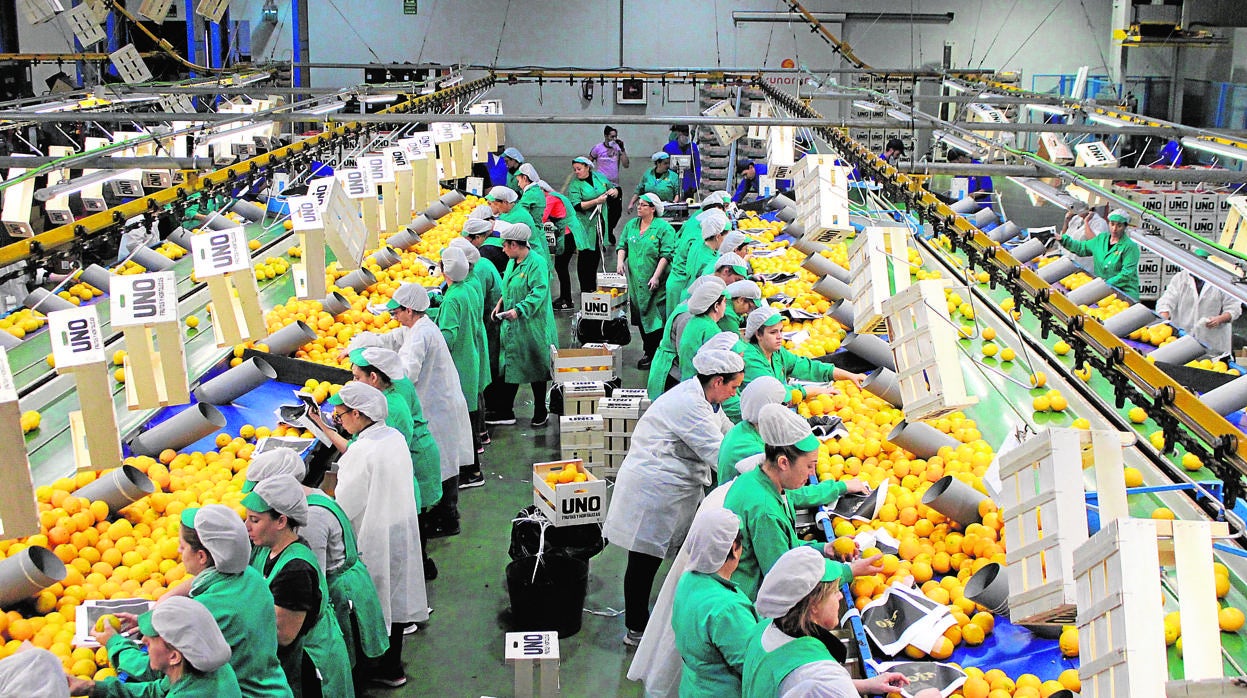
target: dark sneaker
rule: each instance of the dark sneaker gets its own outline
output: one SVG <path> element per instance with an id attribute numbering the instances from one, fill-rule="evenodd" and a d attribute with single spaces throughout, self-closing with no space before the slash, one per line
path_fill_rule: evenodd
<path id="1" fill-rule="evenodd" d="M 423 563 L 425 581 L 432 581 L 437 579 L 438 575 L 438 569 L 434 561 L 430 558 L 424 558 Z M 403 631 L 406 635 L 417 631 L 410 629 L 419 627 L 413 622 Z"/>
<path id="2" fill-rule="evenodd" d="M 476 473 L 467 475 L 460 473 L 458 488 L 461 490 L 465 489 L 482 487 L 485 483 L 485 479 L 482 472 L 478 471 Z"/>
<path id="3" fill-rule="evenodd" d="M 396 677 L 386 677 L 376 676 L 370 677 L 369 681 L 374 684 L 389 688 L 399 688 L 406 684 L 408 679 L 404 674 Z"/>
<path id="4" fill-rule="evenodd" d="M 644 356 L 637 362 L 637 368 L 642 370 L 650 368 L 652 364 L 652 356 Z"/>
<path id="5" fill-rule="evenodd" d="M 555 301 L 554 306 L 553 306 L 555 310 L 570 310 L 574 307 L 570 300 L 558 299 L 560 300 Z"/>
<path id="6" fill-rule="evenodd" d="M 549 413 L 542 415 L 534 415 L 531 422 L 531 426 L 534 428 L 543 428 L 549 425 L 550 421 Z"/>
<path id="7" fill-rule="evenodd" d="M 639 646 L 643 636 L 643 631 L 626 630 L 627 631 L 623 639 L 623 643 L 628 646 L 633 647 Z"/>
<path id="8" fill-rule="evenodd" d="M 479 433 L 479 439 L 482 446 L 486 446 L 492 443 L 492 439 L 490 434 L 487 430 Z"/>
<path id="9" fill-rule="evenodd" d="M 458 521 L 450 524 L 436 524 L 426 527 L 427 538 L 432 539 L 437 538 L 454 536 L 459 534 L 461 530 Z"/>
<path id="10" fill-rule="evenodd" d="M 500 414 L 487 416 L 485 420 L 486 424 L 491 426 L 510 425 L 516 424 L 516 419 L 513 413 L 509 415 Z"/>

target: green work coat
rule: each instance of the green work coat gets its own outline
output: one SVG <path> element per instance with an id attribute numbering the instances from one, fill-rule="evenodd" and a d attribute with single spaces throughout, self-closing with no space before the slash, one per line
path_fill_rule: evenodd
<path id="1" fill-rule="evenodd" d="M 659 346 L 656 350 L 649 371 L 647 381 L 647 394 L 651 401 L 665 392 L 667 378 L 678 360 L 677 347 L 674 336 L 674 326 L 676 322 L 683 322 L 682 317 L 687 315 L 687 303 L 681 303 L 674 307 L 674 311 L 667 316 Z"/>
<path id="2" fill-rule="evenodd" d="M 583 211 L 578 207 L 581 202 L 597 198 L 615 186 L 597 171 L 591 171 L 589 178 L 583 180 L 574 177 L 568 186 L 567 199 L 573 205 L 572 209 L 580 223 L 580 231 L 572 230 L 577 250 L 593 250 L 598 249 L 600 238 L 605 234 L 606 216 L 606 208 L 604 204 L 596 207 L 590 207 L 590 211 Z"/>
<path id="3" fill-rule="evenodd" d="M 674 309 L 684 298 L 684 291 L 691 282 L 692 278 L 688 275 L 687 266 L 688 256 L 694 245 L 702 243 L 701 226 L 698 216 L 694 216 L 685 222 L 679 229 L 675 236 L 671 251 L 671 262 L 666 283 L 666 302 L 668 309 L 668 316 L 672 315 Z"/>
<path id="4" fill-rule="evenodd" d="M 730 299 L 726 305 L 724 316 L 717 323 L 721 330 L 741 334 L 744 323 L 743 319 L 734 309 L 733 303 Z"/>
<path id="5" fill-rule="evenodd" d="M 230 664 L 245 695 L 266 698 L 290 698 L 293 694 L 277 658 L 277 629 L 273 598 L 262 575 L 250 566 L 238 574 L 223 574 L 213 567 L 200 572 L 192 581 L 190 596 L 204 605 L 215 619 L 232 651 Z M 111 666 L 120 671 L 125 670 L 132 678 L 124 686 L 142 690 L 143 682 L 159 683 L 164 677 L 150 668 L 147 653 L 136 641 L 117 634 L 105 644 Z"/>
<path id="6" fill-rule="evenodd" d="M 1127 235 L 1116 243 L 1111 243 L 1111 232 L 1102 232 L 1090 240 L 1077 240 L 1068 235 L 1061 236 L 1061 244 L 1076 256 L 1093 256 L 1095 275 L 1127 295 L 1133 300 L 1138 300 L 1140 293 L 1140 285 L 1138 267 L 1140 252 L 1138 244 Z"/>
<path id="7" fill-rule="evenodd" d="M 518 314 L 518 319 L 502 321 L 500 332 L 500 368 L 504 382 L 518 384 L 549 381 L 550 363 L 550 346 L 557 341 L 549 282 L 549 269 L 544 260 L 531 252 L 522 261 L 510 260 L 503 278 L 502 289 L 502 311 L 515 310 Z"/>
<path id="8" fill-rule="evenodd" d="M 305 561 L 318 571 L 321 602 L 315 622 L 310 630 L 291 644 L 279 650 L 278 656 L 296 697 L 300 696 L 303 657 L 305 653 L 320 675 L 323 696 L 340 696 L 351 698 L 355 696 L 348 651 L 332 608 L 332 601 L 325 576 L 311 550 L 302 541 L 295 541 L 282 550 L 266 579 L 270 585 L 286 564 L 296 559 Z M 262 572 L 270 550 L 265 547 L 257 547 L 253 553 L 252 565 Z"/>
<path id="9" fill-rule="evenodd" d="M 678 174 L 669 168 L 662 176 L 656 175 L 655 168 L 651 167 L 645 172 L 637 186 L 635 192 L 638 197 L 648 193 L 655 193 L 663 202 L 673 202 L 681 191 L 681 182 Z"/>
<path id="10" fill-rule="evenodd" d="M 669 258 L 674 231 L 670 224 L 660 218 L 654 218 L 644 233 L 640 229 L 640 218 L 633 218 L 627 222 L 619 239 L 618 249 L 625 251 L 630 296 L 639 313 L 641 331 L 648 333 L 661 329 L 666 318 L 665 288 L 661 280 L 657 289 L 651 290 L 648 283 L 653 276 L 661 259 Z"/>
<path id="11" fill-rule="evenodd" d="M 499 216 L 500 220 L 510 223 L 521 223 L 529 227 L 532 234 L 530 241 L 530 250 L 545 260 L 548 268 L 553 268 L 551 255 L 548 246 L 545 241 L 545 233 L 541 223 L 534 221 L 526 209 L 522 208 L 517 204 L 507 213 Z"/>
<path id="12" fill-rule="evenodd" d="M 746 656 L 742 692 L 742 698 L 773 698 L 778 695 L 783 680 L 796 669 L 814 662 L 834 660 L 829 650 L 819 639 L 812 637 L 795 638 L 771 652 L 765 651 L 762 644 L 762 632 L 772 623 L 768 622 L 758 628 L 750 641 Z"/>
<path id="13" fill-rule="evenodd" d="M 414 420 L 405 396 L 391 384 L 391 387 L 383 392 L 387 402 L 387 413 L 385 424 L 400 432 L 403 436 L 414 461 L 419 444 L 415 442 L 414 427 Z M 421 498 L 417 482 L 416 493 L 417 497 L 416 506 L 419 511 L 426 505 Z M 355 441 L 353 436 L 348 442 Z"/>
<path id="14" fill-rule="evenodd" d="M 739 474 L 735 466 L 741 461 L 752 456 L 764 453 L 765 444 L 756 427 L 752 424 L 742 419 L 725 435 L 720 448 L 717 475 L 719 486 L 728 483 Z"/>
<path id="15" fill-rule="evenodd" d="M 567 211 L 567 215 L 563 218 L 550 218 L 550 222 L 554 223 L 556 227 L 556 254 L 562 254 L 564 249 L 566 233 L 571 233 L 573 240 L 581 239 L 585 234 L 580 218 L 576 215 L 574 206 L 566 196 L 558 192 L 552 191 L 548 194 L 559 200 Z"/>
<path id="16" fill-rule="evenodd" d="M 488 350 L 484 327 L 481 321 L 483 304 L 478 285 L 465 279 L 464 282 L 451 283 L 445 293 L 437 323 L 445 339 L 458 373 L 463 394 L 470 412 L 478 409 L 479 397 L 484 386 L 480 381 L 482 376 L 481 363 L 488 367 Z"/>
<path id="17" fill-rule="evenodd" d="M 386 624 L 376 588 L 363 561 L 359 557 L 355 534 L 349 519 L 334 499 L 317 492 L 307 495 L 308 505 L 324 508 L 331 512 L 341 527 L 344 547 L 344 563 L 325 574 L 335 616 L 354 667 L 358 664 L 359 657 L 355 656 L 356 639 L 365 658 L 378 659 L 389 648 L 389 629 Z M 354 636 L 357 629 L 360 633 L 359 637 Z"/>
<path id="18" fill-rule="evenodd" d="M 794 379 L 819 382 L 832 382 L 835 369 L 834 365 L 797 356 L 781 346 L 768 360 L 756 342 L 749 342 L 744 352 L 745 372 L 742 388 L 756 378 L 763 376 L 772 376 L 787 386 L 790 379 Z M 807 392 L 803 387 L 797 387 L 804 397 Z"/>
<path id="19" fill-rule="evenodd" d="M 518 183 L 517 177 L 515 172 L 508 170 L 506 181 L 506 186 L 514 191 L 518 194 L 523 194 Z"/>
<path id="20" fill-rule="evenodd" d="M 699 244 L 694 245 L 690 248 L 685 265 L 685 271 L 688 277 L 688 282 L 682 292 L 686 294 L 688 285 L 699 277 L 713 273 L 719 257 L 719 251 L 710 247 L 703 241 Z"/>
<path id="21" fill-rule="evenodd" d="M 679 580 L 674 597 L 671 622 L 677 648 L 685 663 L 679 690 L 681 696 L 739 696 L 742 689 L 741 675 L 750 641 L 758 625 L 758 619 L 752 603 L 731 581 L 724 579 L 717 574 L 687 571 Z"/>
<path id="22" fill-rule="evenodd" d="M 95 684 L 91 695 L 100 698 L 242 698 L 243 694 L 231 664 L 227 663 L 215 671 L 208 674 L 185 673 L 176 683 L 171 684 L 168 678 L 162 675 L 158 680 L 143 683 L 119 682 L 117 678 L 111 677 Z"/>
<path id="23" fill-rule="evenodd" d="M 693 359 L 699 349 L 712 337 L 721 331 L 714 320 L 708 315 L 699 315 L 690 318 L 680 337 L 677 354 L 681 373 L 681 380 L 686 380 L 697 374 L 693 364 Z"/>
<path id="24" fill-rule="evenodd" d="M 492 382 L 491 358 L 497 350 L 498 338 L 497 326 L 492 321 L 489 316 L 501 297 L 501 276 L 493 263 L 480 258 L 472 267 L 469 279 L 476 283 L 482 295 L 483 305 L 482 322 L 486 339 L 486 350 L 481 356 L 481 365 L 479 369 L 479 385 L 483 388 Z"/>
<path id="25" fill-rule="evenodd" d="M 406 377 L 391 381 L 392 388 L 405 398 L 412 420 L 412 438 L 409 443 L 418 500 L 417 504 L 422 512 L 437 504 L 442 497 L 440 451 L 423 414 L 421 404 L 412 381 Z"/>
<path id="26" fill-rule="evenodd" d="M 793 506 L 788 497 L 782 496 L 762 467 L 736 477 L 725 498 L 724 507 L 738 514 L 743 547 L 740 563 L 732 579 L 751 600 L 756 600 L 758 589 L 764 576 L 784 553 L 804 543 L 797 538 Z M 833 502 L 847 491 L 847 484 L 833 480 L 827 480 L 815 486 L 825 493 L 821 503 Z M 840 565 L 843 582 L 849 582 L 852 578 L 851 567 L 839 563 L 831 563 Z M 823 543 L 811 543 L 821 551 Z"/>
<path id="27" fill-rule="evenodd" d="M 544 233 L 542 227 L 546 202 L 545 193 L 537 184 L 532 184 L 523 191 L 513 210 L 523 208 L 535 224 L 533 231 L 534 240 L 539 237 L 544 238 Z"/>

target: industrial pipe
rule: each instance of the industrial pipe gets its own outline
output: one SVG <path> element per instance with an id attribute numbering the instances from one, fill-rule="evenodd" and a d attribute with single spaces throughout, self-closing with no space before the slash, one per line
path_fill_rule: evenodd
<path id="1" fill-rule="evenodd" d="M 939 450 L 944 447 L 956 448 L 961 445 L 959 441 L 947 434 L 924 422 L 910 422 L 901 420 L 887 436 L 886 440 L 924 459 L 930 458 L 938 454 Z"/>
<path id="2" fill-rule="evenodd" d="M 819 242 L 798 237 L 794 241 L 791 246 L 798 251 L 808 255 L 819 255 L 825 250 L 829 249 L 828 247 Z M 791 224 L 785 231 L 793 227 Z"/>
<path id="3" fill-rule="evenodd" d="M 884 367 L 896 372 L 895 360 L 887 342 L 872 334 L 860 334 L 849 332 L 842 341 L 841 347 L 858 357 L 877 367 Z"/>
<path id="4" fill-rule="evenodd" d="M 368 258 L 369 261 L 374 262 L 383 270 L 401 262 L 401 258 L 395 249 L 389 246 L 382 246 Z"/>
<path id="5" fill-rule="evenodd" d="M 456 190 L 452 189 L 439 198 L 439 202 L 448 208 L 453 208 L 466 200 L 465 195 Z"/>
<path id="6" fill-rule="evenodd" d="M 358 293 L 362 293 L 368 288 L 377 282 L 374 274 L 366 268 L 360 268 L 340 278 L 336 281 L 336 285 L 340 288 L 352 288 Z"/>
<path id="7" fill-rule="evenodd" d="M 22 340 L 7 331 L 0 330 L 0 347 L 6 350 L 10 350 L 21 344 Z"/>
<path id="8" fill-rule="evenodd" d="M 169 235 L 166 239 L 189 251 L 191 248 L 191 239 L 194 233 L 181 226 L 176 227 Z"/>
<path id="9" fill-rule="evenodd" d="M 995 211 L 989 207 L 978 210 L 970 217 L 975 226 L 981 229 L 991 224 L 999 222 L 999 218 Z"/>
<path id="10" fill-rule="evenodd" d="M 801 266 L 819 278 L 830 275 L 835 276 L 837 280 L 844 281 L 848 279 L 841 280 L 835 272 L 838 269 L 842 271 L 847 275 L 847 271 L 831 260 L 819 254 L 812 254 L 803 261 Z"/>
<path id="11" fill-rule="evenodd" d="M 963 528 L 971 524 L 981 522 L 979 511 L 980 503 L 989 498 L 985 495 L 950 475 L 946 475 L 936 482 L 923 494 L 922 503 L 935 510 Z"/>
<path id="12" fill-rule="evenodd" d="M 421 213 L 430 220 L 438 220 L 446 215 L 450 214 L 450 208 L 438 201 L 432 204 Z"/>
<path id="13" fill-rule="evenodd" d="M 421 235 L 412 230 L 410 226 L 388 237 L 385 242 L 389 246 L 402 250 L 407 250 L 418 244 L 421 239 Z M 415 220 L 420 220 L 424 216 L 420 216 Z"/>
<path id="14" fill-rule="evenodd" d="M 1093 305 L 1115 293 L 1114 289 L 1101 279 L 1096 278 L 1066 293 L 1066 299 L 1077 305 Z"/>
<path id="15" fill-rule="evenodd" d="M 1126 337 L 1131 333 L 1154 322 L 1158 317 L 1152 310 L 1141 304 L 1135 304 L 1101 322 L 1106 330 L 1118 337 Z"/>
<path id="16" fill-rule="evenodd" d="M 229 210 L 236 213 L 251 223 L 258 223 L 264 218 L 265 214 L 264 208 L 249 201 L 240 199 L 233 202 Z"/>
<path id="17" fill-rule="evenodd" d="M 304 321 L 298 320 L 256 342 L 267 346 L 269 353 L 281 355 L 290 355 L 306 344 L 316 339 L 316 332 Z"/>
<path id="18" fill-rule="evenodd" d="M 99 476 L 95 481 L 75 491 L 73 496 L 85 498 L 91 501 L 101 501 L 108 505 L 110 514 L 115 514 L 130 504 L 154 492 L 156 486 L 149 477 L 137 468 L 124 463 L 122 466 Z"/>
<path id="19" fill-rule="evenodd" d="M 899 388 L 897 374 L 888 368 L 880 367 L 868 373 L 863 383 L 862 388 L 887 402 L 895 408 L 902 408 L 902 399 Z"/>
<path id="20" fill-rule="evenodd" d="M 171 418 L 152 428 L 142 431 L 129 442 L 130 450 L 136 455 L 155 457 L 166 449 L 179 450 L 212 433 L 225 427 L 227 423 L 225 417 L 215 406 L 203 402 L 199 402 L 188 407 Z"/>
<path id="21" fill-rule="evenodd" d="M 1067 257 L 1060 257 L 1047 264 L 1037 268 L 1036 273 L 1039 277 L 1049 284 L 1055 284 L 1064 278 L 1081 270 L 1081 269 L 1074 261 Z"/>
<path id="22" fill-rule="evenodd" d="M 1222 416 L 1228 415 L 1247 406 L 1247 376 L 1241 376 L 1233 380 L 1205 393 L 1200 396 L 1202 402 Z"/>
<path id="23" fill-rule="evenodd" d="M 832 301 L 850 297 L 852 293 L 849 285 L 829 273 L 813 285 L 812 290 L 817 293 Z"/>
<path id="24" fill-rule="evenodd" d="M 966 216 L 978 210 L 981 203 L 972 196 L 967 196 L 951 204 L 950 208 L 959 215 Z"/>
<path id="25" fill-rule="evenodd" d="M 111 272 L 107 269 L 102 267 L 97 264 L 91 264 L 82 270 L 79 276 L 79 280 L 107 293 L 110 289 L 110 284 Z"/>
<path id="26" fill-rule="evenodd" d="M 235 399 L 257 388 L 269 380 L 276 379 L 276 371 L 266 361 L 254 356 L 249 359 L 198 386 L 193 393 L 200 404 L 221 405 L 230 403 Z"/>
<path id="27" fill-rule="evenodd" d="M 832 304 L 828 314 L 845 328 L 851 331 L 854 323 L 854 308 L 852 303 L 847 299 L 842 299 Z"/>
<path id="28" fill-rule="evenodd" d="M 56 311 L 72 309 L 78 306 L 43 288 L 35 288 L 26 297 L 23 302 L 24 306 L 32 310 L 37 310 L 45 315 Z"/>
<path id="29" fill-rule="evenodd" d="M 785 223 L 791 223 L 796 220 L 799 215 L 799 211 L 793 206 L 788 206 L 779 210 L 776 214 L 777 219 Z"/>
<path id="30" fill-rule="evenodd" d="M 1003 225 L 999 226 L 987 233 L 989 238 L 1002 245 L 1016 237 L 1021 233 L 1021 228 L 1011 221 L 1006 221 Z"/>
<path id="31" fill-rule="evenodd" d="M 12 556 L 0 562 L 0 607 L 7 608 L 32 597 L 49 587 L 65 579 L 68 571 L 64 563 L 49 549 L 39 546 L 33 546 L 24 549 Z"/>
<path id="32" fill-rule="evenodd" d="M 1046 253 L 1046 246 L 1040 239 L 1032 238 L 1013 248 L 1009 253 L 1021 264 L 1025 264 Z"/>
<path id="33" fill-rule="evenodd" d="M 1207 354 L 1206 347 L 1192 335 L 1185 335 L 1172 342 L 1162 346 L 1149 353 L 1148 358 L 1156 362 L 1163 362 L 1182 365 L 1203 357 Z"/>
<path id="34" fill-rule="evenodd" d="M 150 272 L 161 271 L 166 271 L 174 267 L 175 261 L 145 246 L 140 246 L 131 253 L 130 259 L 134 262 Z"/>
<path id="35" fill-rule="evenodd" d="M 989 563 L 972 575 L 966 583 L 964 590 L 965 596 L 976 603 L 987 608 L 990 613 L 1004 616 L 1008 611 L 1009 588 L 1005 569 L 997 563 Z"/>
<path id="36" fill-rule="evenodd" d="M 331 292 L 328 296 L 320 300 L 321 305 L 323 310 L 336 317 L 347 310 L 351 309 L 351 305 L 344 296 L 337 292 Z"/>

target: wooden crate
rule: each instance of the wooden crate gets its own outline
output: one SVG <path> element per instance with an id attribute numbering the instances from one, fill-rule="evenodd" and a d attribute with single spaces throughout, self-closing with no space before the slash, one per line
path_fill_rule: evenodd
<path id="1" fill-rule="evenodd" d="M 1219 242 L 1222 246 L 1247 254 L 1247 196 L 1231 196 L 1226 199 L 1229 209 L 1226 215 Z"/>
<path id="2" fill-rule="evenodd" d="M 1082 694 L 1094 698 L 1159 698 L 1163 696 L 1223 695 L 1215 691 L 1224 687 L 1217 600 L 1213 570 L 1212 537 L 1224 534 L 1225 527 L 1206 521 L 1159 521 L 1124 518 L 1113 519 L 1074 553 L 1077 592 Z M 1162 593 L 1158 569 L 1165 561 L 1160 542 L 1161 538 L 1172 539 L 1183 644 L 1183 680 L 1169 681 L 1164 636 L 1163 609 L 1155 603 Z"/>
<path id="3" fill-rule="evenodd" d="M 566 415 L 560 417 L 560 447 L 574 447 L 605 448 L 605 436 L 604 421 L 601 416 L 592 415 Z"/>
<path id="4" fill-rule="evenodd" d="M 591 415 L 596 413 L 599 402 L 605 395 L 605 383 L 598 381 L 572 381 L 563 384 L 563 415 L 571 416 L 578 415 Z"/>
<path id="5" fill-rule="evenodd" d="M 0 437 L 9 447 L 0 450 L 0 478 L 6 484 L 0 490 L 0 533 L 5 539 L 9 539 L 32 535 L 40 531 L 39 511 L 32 480 L 32 476 L 25 448 L 16 446 L 25 442 L 21 426 L 21 410 L 16 389 L 5 350 L 0 347 Z"/>
<path id="6" fill-rule="evenodd" d="M 912 285 L 885 301 L 883 309 L 889 330 L 890 345 L 897 368 L 897 377 L 904 410 L 909 420 L 934 418 L 976 404 L 978 399 L 967 394 L 959 360 L 958 332 L 949 319 L 943 288 L 947 282 L 943 280 L 924 280 Z"/>
<path id="7" fill-rule="evenodd" d="M 1093 438 L 1090 433 L 1082 430 L 1049 428 L 999 457 L 1002 513 L 1009 587 L 1009 618 L 1016 624 L 1068 624 L 1073 622 L 1077 610 L 1075 585 L 1072 571 L 1074 550 L 1088 539 L 1084 488 L 1082 484 L 1082 437 Z M 1120 454 L 1120 444 L 1115 432 L 1099 432 L 1112 441 Z"/>
<path id="8" fill-rule="evenodd" d="M 854 331 L 860 333 L 871 333 L 884 318 L 883 302 L 909 286 L 910 280 L 909 265 L 907 259 L 909 229 L 893 226 L 870 226 L 858 235 L 850 250 L 850 288 L 852 292 L 851 300 L 854 310 Z"/>
<path id="9" fill-rule="evenodd" d="M 587 347 L 581 348 L 561 348 L 551 345 L 552 372 L 554 381 L 561 383 L 577 381 L 610 381 L 616 377 L 616 353 L 606 348 Z"/>
<path id="10" fill-rule="evenodd" d="M 827 244 L 832 244 L 848 237 L 854 231 L 849 222 L 849 213 L 847 189 L 847 168 L 838 167 L 831 156 L 806 156 L 793 171 L 794 194 L 798 209 L 796 221 L 802 225 L 806 232 L 805 237 Z"/>
<path id="11" fill-rule="evenodd" d="M 615 390 L 610 397 L 627 398 L 635 398 L 640 400 L 640 406 L 642 415 L 651 404 L 651 400 L 649 399 L 647 390 L 643 388 L 621 388 Z"/>
<path id="12" fill-rule="evenodd" d="M 560 471 L 569 463 L 574 463 L 587 471 L 587 465 L 578 459 L 567 459 L 560 461 L 538 463 L 533 466 L 534 505 L 556 526 L 575 524 L 602 523 L 605 518 L 607 502 L 607 483 L 592 473 L 592 469 L 587 472 L 587 482 L 558 484 L 552 487 L 544 480 L 548 473 Z"/>

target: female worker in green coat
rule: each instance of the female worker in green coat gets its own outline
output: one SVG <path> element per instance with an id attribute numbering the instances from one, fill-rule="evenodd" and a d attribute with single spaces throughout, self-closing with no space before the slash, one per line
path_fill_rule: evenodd
<path id="1" fill-rule="evenodd" d="M 726 285 L 715 276 L 715 282 L 703 284 L 689 297 L 688 306 L 690 318 L 679 335 L 677 353 L 682 380 L 687 380 L 696 374 L 692 359 L 707 340 L 721 332 L 717 324 L 718 320 L 722 318 L 727 302 Z"/>
<path id="2" fill-rule="evenodd" d="M 654 194 L 646 193 L 637 205 L 638 216 L 628 221 L 619 239 L 617 254 L 617 272 L 627 277 L 631 300 L 637 310 L 643 341 L 643 357 L 638 364 L 639 369 L 649 368 L 661 338 L 661 330 L 665 322 L 665 280 L 674 230 L 662 217 L 664 203 Z"/>
<path id="3" fill-rule="evenodd" d="M 629 212 L 635 207 L 641 197 L 648 193 L 654 193 L 661 201 L 669 203 L 674 202 L 681 189 L 681 182 L 678 174 L 670 169 L 670 154 L 660 151 L 652 156 L 653 165 L 642 177 L 628 206 Z"/>
<path id="4" fill-rule="evenodd" d="M 893 694 L 910 682 L 900 672 L 884 672 L 867 679 L 853 680 L 845 668 L 834 659 L 825 641 L 838 628 L 840 604 L 842 600 L 840 566 L 807 547 L 798 547 L 781 556 L 763 582 L 757 597 L 757 614 L 768 621 L 750 640 L 744 665 L 742 695 L 746 698 L 793 698 L 812 695 L 847 696 Z M 915 694 L 915 698 L 939 698 L 939 689 L 925 689 Z"/>
<path id="5" fill-rule="evenodd" d="M 679 580 L 673 600 L 671 623 L 676 645 L 684 663 L 679 694 L 685 696 L 738 696 L 741 692 L 741 676 L 748 647 L 758 622 L 752 603 L 730 579 L 740 559 L 739 518 L 730 511 L 718 506 L 701 508 L 695 516 L 684 545 L 689 552 L 688 564 Z"/>
<path id="6" fill-rule="evenodd" d="M 532 233 L 525 225 L 507 225 L 500 232 L 504 251 L 510 259 L 503 279 L 501 299 L 493 311 L 493 317 L 501 323 L 500 340 L 500 366 L 502 383 L 498 393 L 500 416 L 491 423 L 515 423 L 514 402 L 521 382 L 531 385 L 534 401 L 533 428 L 545 427 L 549 421 L 545 400 L 545 392 L 550 370 L 550 346 L 557 342 L 549 284 L 549 272 L 542 258 L 532 253 L 529 244 Z"/>
<path id="7" fill-rule="evenodd" d="M 719 485 L 727 484 L 739 474 L 738 464 L 752 458 L 752 463 L 746 465 L 746 470 L 751 469 L 759 464 L 764 453 L 765 445 L 757 429 L 757 425 L 761 409 L 768 404 L 783 404 L 789 399 L 788 391 L 785 385 L 771 376 L 760 376 L 740 392 L 739 403 L 741 420 L 725 435 L 720 449 L 717 470 L 717 481 Z"/>
<path id="8" fill-rule="evenodd" d="M 865 379 L 863 374 L 853 373 L 836 368 L 831 364 L 796 356 L 783 347 L 782 324 L 783 317 L 773 307 L 765 306 L 750 313 L 746 322 L 745 335 L 750 344 L 745 353 L 745 385 L 758 376 L 771 375 L 787 385 L 790 379 L 824 382 L 823 386 L 816 385 L 794 386 L 803 398 L 810 395 L 834 394 L 838 392 L 830 382 L 837 380 L 850 380 L 860 387 Z"/>
<path id="9" fill-rule="evenodd" d="M 601 174 L 593 170 L 592 162 L 584 156 L 573 159 L 573 176 L 567 188 L 567 199 L 572 205 L 580 224 L 579 236 L 573 231 L 577 255 L 577 273 L 581 292 L 590 292 L 596 288 L 596 275 L 601 258 L 600 247 L 606 235 L 606 203 L 608 199 L 620 197 L 620 190 Z M 571 254 L 565 250 L 559 264 L 566 264 Z"/>
<path id="10" fill-rule="evenodd" d="M 650 367 L 647 382 L 647 394 L 652 401 L 678 383 L 681 372 L 678 368 L 678 352 L 680 339 L 684 329 L 692 315 L 687 300 L 675 306 L 674 311 L 668 316 L 663 328 L 661 338 Z M 708 283 L 722 285 L 722 280 L 712 276 L 704 276 L 694 281 L 689 287 L 690 294 L 695 293 L 700 286 Z"/>
<path id="11" fill-rule="evenodd" d="M 1138 299 L 1140 291 L 1138 264 L 1140 253 L 1138 244 L 1130 238 L 1129 231 L 1130 216 L 1124 209 L 1117 209 L 1108 215 L 1109 230 L 1099 234 L 1089 240 L 1078 240 L 1067 234 L 1060 238 L 1061 245 L 1077 256 L 1089 256 L 1093 258 L 1095 275 L 1134 300 Z"/>
<path id="12" fill-rule="evenodd" d="M 443 274 L 448 283 L 437 322 L 449 349 L 458 374 L 472 425 L 481 424 L 480 404 L 482 365 L 487 365 L 487 343 L 483 317 L 484 302 L 477 284 L 468 280 L 469 269 L 466 256 L 462 250 L 451 247 L 444 250 L 441 261 Z M 459 487 L 464 488 L 485 481 L 479 467 L 479 447 L 473 465 L 461 467 Z M 474 429 L 474 446 L 479 446 L 479 432 Z"/>
<path id="13" fill-rule="evenodd" d="M 702 232 L 703 220 L 716 219 L 722 215 L 726 227 L 726 215 L 723 210 L 730 200 L 730 196 L 723 190 L 708 195 L 701 203 L 701 212 L 684 223 L 677 232 L 672 252 L 671 267 L 666 286 L 666 299 L 668 307 L 668 315 L 672 314 L 675 306 L 680 303 L 686 289 L 697 276 L 693 275 L 687 266 L 688 256 L 694 246 L 702 244 L 703 239 Z"/>

